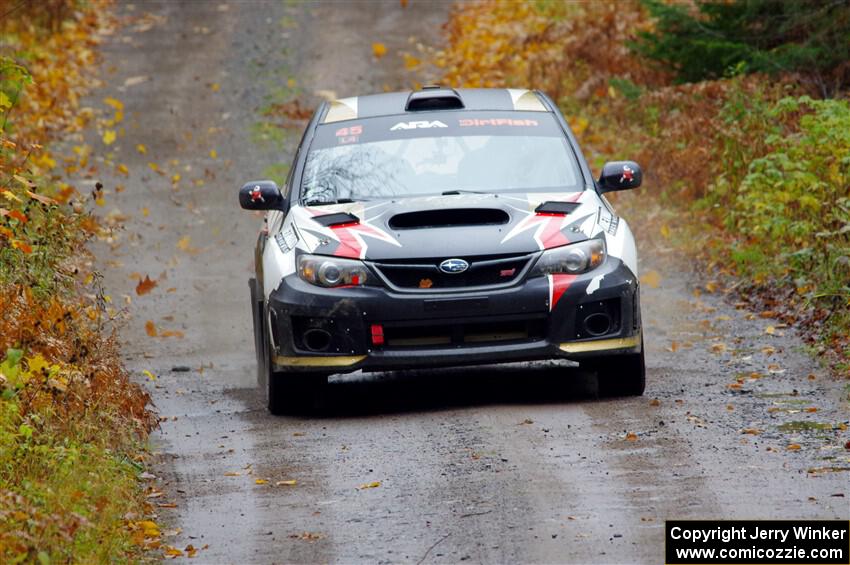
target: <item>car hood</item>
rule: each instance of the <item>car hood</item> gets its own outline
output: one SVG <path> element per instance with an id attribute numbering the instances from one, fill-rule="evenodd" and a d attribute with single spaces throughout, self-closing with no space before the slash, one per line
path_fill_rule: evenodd
<path id="1" fill-rule="evenodd" d="M 317 206 L 295 206 L 292 210 L 292 220 L 298 233 L 302 248 L 311 253 L 378 261 L 406 259 L 465 257 L 527 253 L 583 240 L 595 235 L 601 202 L 594 190 L 577 192 L 543 193 L 504 193 L 497 195 L 467 194 L 382 200 Z"/>

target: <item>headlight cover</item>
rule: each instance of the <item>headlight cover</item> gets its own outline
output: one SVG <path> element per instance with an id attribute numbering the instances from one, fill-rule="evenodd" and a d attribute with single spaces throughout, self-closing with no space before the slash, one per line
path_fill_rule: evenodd
<path id="1" fill-rule="evenodd" d="M 563 274 L 581 274 L 594 269 L 604 262 L 606 255 L 606 249 L 604 239 L 590 239 L 580 242 L 546 250 L 541 256 L 532 271 L 532 275 Z"/>
<path id="2" fill-rule="evenodd" d="M 330 288 L 348 286 L 361 286 L 369 284 L 373 284 L 372 277 L 367 267 L 360 261 L 333 257 L 304 254 L 297 258 L 297 269 L 298 275 L 302 280 L 315 285 Z"/>

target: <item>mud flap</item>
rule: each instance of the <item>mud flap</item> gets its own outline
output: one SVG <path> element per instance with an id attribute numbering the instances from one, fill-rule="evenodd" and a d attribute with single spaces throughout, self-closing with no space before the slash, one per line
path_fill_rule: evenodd
<path id="1" fill-rule="evenodd" d="M 257 365 L 257 383 L 263 388 L 266 384 L 266 358 L 264 328 L 262 321 L 263 307 L 263 298 L 258 288 L 257 281 L 255 278 L 250 278 L 249 282 L 253 327 L 253 331 L 255 350 Z"/>

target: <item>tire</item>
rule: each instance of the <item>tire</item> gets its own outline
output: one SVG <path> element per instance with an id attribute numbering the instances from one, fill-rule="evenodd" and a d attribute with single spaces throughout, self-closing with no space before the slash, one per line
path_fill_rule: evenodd
<path id="1" fill-rule="evenodd" d="M 325 386 L 327 385 L 327 375 L 308 372 L 289 372 L 273 371 L 270 343 L 265 331 L 262 331 L 262 361 L 258 360 L 259 384 L 265 395 L 266 404 L 270 413 L 274 415 L 290 415 L 307 414 L 315 410 L 320 406 Z M 265 320 L 265 313 L 262 313 L 261 320 Z M 261 328 L 266 327 L 262 323 Z"/>
<path id="2" fill-rule="evenodd" d="M 643 341 L 641 341 L 641 353 L 622 355 L 616 355 L 604 358 L 595 359 L 585 363 L 589 368 L 597 373 L 598 391 L 599 396 L 608 397 L 640 396 L 644 394 L 646 382 L 645 373 L 645 363 Z"/>

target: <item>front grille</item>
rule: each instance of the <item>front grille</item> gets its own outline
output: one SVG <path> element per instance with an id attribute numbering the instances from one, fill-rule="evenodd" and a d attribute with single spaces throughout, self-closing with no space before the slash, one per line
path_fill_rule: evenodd
<path id="1" fill-rule="evenodd" d="M 469 267 L 464 273 L 445 273 L 438 268 L 447 257 L 412 260 L 398 260 L 373 263 L 373 267 L 393 286 L 401 289 L 430 290 L 453 289 L 472 287 L 507 286 L 518 280 L 524 272 L 535 254 L 524 254 L 520 255 L 496 255 L 460 257 L 469 263 Z"/>
<path id="2" fill-rule="evenodd" d="M 546 321 L 543 317 L 493 321 L 452 323 L 444 321 L 398 325 L 390 323 L 382 325 L 385 339 L 385 348 L 420 348 L 471 345 L 483 345 L 495 343 L 534 341 L 544 338 L 546 330 Z"/>

